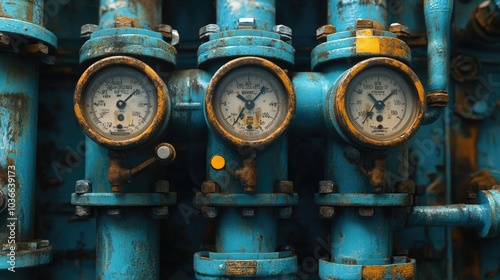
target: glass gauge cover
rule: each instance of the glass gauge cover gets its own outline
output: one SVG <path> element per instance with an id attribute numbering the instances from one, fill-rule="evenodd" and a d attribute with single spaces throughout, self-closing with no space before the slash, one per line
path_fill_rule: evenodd
<path id="1" fill-rule="evenodd" d="M 165 118 L 165 112 L 160 110 L 164 107 L 166 91 L 162 93 L 158 89 L 157 85 L 162 83 L 152 69 L 141 68 L 148 65 L 139 61 L 137 65 L 141 65 L 142 67 L 132 66 L 116 60 L 116 64 L 109 63 L 91 66 L 83 76 L 84 80 L 80 82 L 75 95 L 75 109 L 81 125 L 89 136 L 102 145 L 114 148 L 123 148 L 138 145 L 153 137 L 153 134 Z M 128 58 L 137 63 L 136 59 Z"/>
<path id="2" fill-rule="evenodd" d="M 268 143 L 281 134 L 287 127 L 295 108 L 295 97 L 289 79 L 280 68 L 268 61 L 264 64 L 255 63 L 266 60 L 254 58 L 243 58 L 239 63 L 231 62 L 221 68 L 224 74 L 219 71 L 214 77 L 213 87 L 207 93 L 208 102 L 207 111 L 211 125 L 221 136 L 238 146 L 257 146 Z M 274 67 L 280 70 L 270 70 L 265 67 Z M 278 76 L 275 71 L 280 72 Z"/>
<path id="3" fill-rule="evenodd" d="M 344 92 L 337 90 L 336 103 L 336 109 L 337 119 L 343 129 L 353 140 L 366 146 L 372 146 L 387 147 L 394 146 L 404 141 L 414 133 L 420 124 L 423 115 L 424 101 L 422 86 L 414 74 L 406 71 L 412 71 L 403 64 L 395 64 L 393 60 L 391 64 L 376 65 L 358 70 L 355 75 L 346 75 L 340 83 L 344 82 L 340 87 Z"/>

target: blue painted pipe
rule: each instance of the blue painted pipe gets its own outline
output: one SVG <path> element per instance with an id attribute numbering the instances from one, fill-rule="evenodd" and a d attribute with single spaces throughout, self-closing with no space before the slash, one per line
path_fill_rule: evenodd
<path id="1" fill-rule="evenodd" d="M 100 21 L 99 25 L 103 28 L 115 28 L 115 20 L 119 17 L 126 17 L 134 19 L 134 27 L 147 29 L 151 29 L 161 23 L 162 7 L 162 0 L 123 0 L 119 1 L 115 0 L 100 0 Z"/>
<path id="2" fill-rule="evenodd" d="M 355 0 L 342 0 L 334 1 L 330 0 L 328 3 L 328 7 L 329 23 L 336 27 L 337 32 L 349 30 L 354 30 L 356 26 L 356 19 L 369 19 L 373 21 L 376 29 L 387 30 L 388 26 L 387 17 L 387 0 L 377 1 Z"/>
<path id="3" fill-rule="evenodd" d="M 0 100 L 0 162 L 1 172 L 7 176 L 9 170 L 12 180 L 12 186 L 15 202 L 14 216 L 7 216 L 8 211 L 2 212 L 3 222 L 8 217 L 17 218 L 16 225 L 16 242 L 29 241 L 33 238 L 34 228 L 34 205 L 36 162 L 36 151 L 38 99 L 38 86 L 39 62 L 35 59 L 8 53 L 0 53 Z M 0 230 L 0 242 L 5 243 L 9 234 L 8 230 Z M 11 186 L 6 180 L 3 184 L 8 195 Z"/>
<path id="4" fill-rule="evenodd" d="M 237 29 L 238 19 L 243 18 L 254 18 L 256 22 L 256 29 L 265 30 L 271 30 L 275 25 L 275 19 L 276 15 L 275 6 L 275 0 L 265 0 L 251 1 L 247 0 L 243 1 L 239 0 L 217 0 L 217 23 L 221 28 L 221 30 L 232 30 Z"/>
<path id="5" fill-rule="evenodd" d="M 451 19 L 453 8 L 453 0 L 429 0 L 424 2 L 424 12 L 427 31 L 428 47 L 428 92 L 439 91 L 448 91 L 449 63 L 449 46 Z M 427 107 L 426 113 L 423 122 L 425 124 L 434 122 L 442 113 L 444 107 Z"/>
<path id="6" fill-rule="evenodd" d="M 10 0 L 0 0 L 0 12 L 3 14 L 2 17 L 6 17 L 14 19 L 32 23 L 38 25 L 43 25 L 44 1 L 42 0 L 18 0 L 14 1 Z"/>

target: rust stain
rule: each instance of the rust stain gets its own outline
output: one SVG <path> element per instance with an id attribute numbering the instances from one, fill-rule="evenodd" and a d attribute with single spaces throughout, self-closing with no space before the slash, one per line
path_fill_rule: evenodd
<path id="1" fill-rule="evenodd" d="M 362 273 L 362 279 L 367 280 L 390 279 L 416 279 L 415 268 L 414 264 L 410 263 L 395 265 L 385 266 L 381 265 L 367 266 L 363 266 Z"/>
<path id="2" fill-rule="evenodd" d="M 18 93 L 14 94 L 0 94 L 0 130 L 2 137 L 0 145 L 1 148 L 8 150 L 9 154 L 17 154 L 16 150 L 11 149 L 12 145 L 17 142 L 20 136 L 25 133 L 26 127 L 25 127 L 28 123 L 29 114 L 25 113 L 28 108 L 28 99 L 26 94 L 22 93 Z M 12 75 L 10 72 L 8 76 Z"/>
<path id="3" fill-rule="evenodd" d="M 226 261 L 226 274 L 229 276 L 234 276 L 245 277 L 254 276 L 257 272 L 257 261 Z"/>

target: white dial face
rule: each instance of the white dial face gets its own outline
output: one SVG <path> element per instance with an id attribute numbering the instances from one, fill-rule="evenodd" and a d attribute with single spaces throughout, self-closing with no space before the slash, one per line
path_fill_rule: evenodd
<path id="1" fill-rule="evenodd" d="M 282 125 L 287 113 L 287 95 L 282 85 L 274 75 L 263 69 L 257 67 L 249 66 L 236 69 L 232 71 L 225 77 L 221 81 L 215 92 L 213 105 L 216 116 L 223 128 L 234 136 L 241 139 L 248 141 L 260 140 L 270 135 Z"/>
<path id="2" fill-rule="evenodd" d="M 413 122 L 417 112 L 417 93 L 412 90 L 405 79 L 401 75 L 395 71 L 384 67 L 374 67 L 363 71 L 353 78 L 350 83 L 345 94 L 345 101 L 347 114 L 354 126 L 364 135 L 372 139 L 379 140 L 387 140 L 396 138 L 401 135 L 410 127 Z"/>
<path id="3" fill-rule="evenodd" d="M 83 110 L 88 123 L 96 132 L 105 137 L 112 140 L 127 140 L 137 136 L 144 132 L 150 125 L 153 121 L 156 112 L 157 102 L 156 90 L 152 82 L 142 73 L 130 67 L 116 66 L 102 71 L 92 79 L 83 94 Z"/>

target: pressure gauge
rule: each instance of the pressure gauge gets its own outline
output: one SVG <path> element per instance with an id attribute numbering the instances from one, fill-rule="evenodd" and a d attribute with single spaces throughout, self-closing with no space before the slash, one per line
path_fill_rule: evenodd
<path id="1" fill-rule="evenodd" d="M 88 136 L 99 144 L 111 149 L 121 149 L 135 147 L 154 138 L 165 124 L 168 113 L 166 85 L 150 67 L 141 61 L 130 57 L 118 56 L 103 59 L 89 67 L 82 76 L 75 91 L 75 113 L 80 124 Z"/>
<path id="2" fill-rule="evenodd" d="M 340 127 L 350 140 L 369 148 L 383 148 L 395 146 L 407 140 L 418 128 L 424 115 L 425 101 L 423 87 L 418 78 L 408 66 L 396 60 L 387 58 L 372 58 L 359 63 L 352 68 L 341 78 L 335 91 L 334 104 L 335 118 Z"/>
<path id="3" fill-rule="evenodd" d="M 231 61 L 220 68 L 211 80 L 205 99 L 205 107 L 208 121 L 212 129 L 225 140 L 238 147 L 264 147 L 284 133 L 290 122 L 295 110 L 295 95 L 291 81 L 282 69 L 268 60 L 255 57 L 245 57 Z"/>

